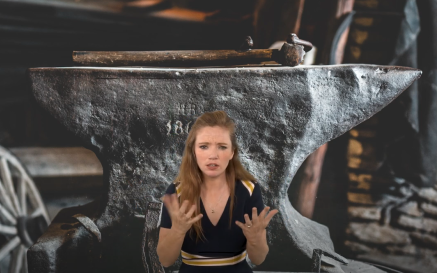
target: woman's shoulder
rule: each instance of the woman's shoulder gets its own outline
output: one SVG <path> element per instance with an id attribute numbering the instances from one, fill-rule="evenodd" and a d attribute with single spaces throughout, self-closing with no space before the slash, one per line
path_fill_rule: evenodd
<path id="1" fill-rule="evenodd" d="M 252 196 L 252 195 L 256 188 L 260 187 L 259 186 L 255 181 L 246 180 L 242 180 L 238 179 L 236 182 L 236 187 L 239 191 L 242 194 L 249 195 L 249 197 Z"/>

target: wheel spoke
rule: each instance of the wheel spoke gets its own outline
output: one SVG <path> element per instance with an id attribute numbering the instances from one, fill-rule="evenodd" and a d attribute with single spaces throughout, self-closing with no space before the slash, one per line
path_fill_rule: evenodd
<path id="1" fill-rule="evenodd" d="M 16 227 L 11 226 L 7 226 L 3 225 L 0 224 L 0 234 L 9 235 L 15 235 L 17 234 L 17 230 Z"/>
<path id="2" fill-rule="evenodd" d="M 33 183 L 30 179 L 26 179 L 26 184 L 28 188 L 28 195 L 29 199 L 34 207 L 42 210 L 42 214 L 44 217 L 48 225 L 50 223 L 50 219 L 46 210 L 43 202 L 41 197 L 40 196 L 38 191 Z"/>
<path id="3" fill-rule="evenodd" d="M 43 214 L 43 210 L 41 208 L 37 208 L 37 209 L 33 211 L 29 217 L 30 219 L 31 217 L 31 219 L 39 216 Z"/>
<path id="4" fill-rule="evenodd" d="M 28 273 L 27 260 L 27 250 L 24 246 L 20 246 L 24 249 L 23 258 L 23 260 L 22 273 Z"/>
<path id="5" fill-rule="evenodd" d="M 4 245 L 3 246 L 0 250 L 0 261 L 3 260 L 4 257 L 9 254 L 9 252 L 13 250 L 15 248 L 20 244 L 20 238 L 17 236 L 16 236 L 13 238 L 8 242 Z"/>
<path id="6" fill-rule="evenodd" d="M 2 202 L 9 210 L 14 216 L 18 216 L 16 211 L 15 210 L 12 205 L 12 203 L 1 182 L 0 180 L 0 199 Z"/>
<path id="7" fill-rule="evenodd" d="M 12 256 L 10 260 L 9 267 L 9 273 L 19 273 L 22 267 L 23 262 L 23 258 L 24 250 L 23 246 L 18 246 L 13 252 L 11 256 Z"/>
<path id="8" fill-rule="evenodd" d="M 0 214 L 5 217 L 8 221 L 14 225 L 16 225 L 16 223 L 17 223 L 15 218 L 1 205 L 0 206 Z"/>
<path id="9" fill-rule="evenodd" d="M 18 215 L 21 215 L 21 211 L 16 194 L 14 189 L 10 171 L 8 165 L 6 158 L 2 157 L 0 161 L 0 170 L 3 181 L 5 185 L 5 188 L 11 197 L 15 209 Z"/>
<path id="10" fill-rule="evenodd" d="M 26 189 L 27 195 L 29 199 L 30 203 L 31 206 L 35 209 L 39 207 L 38 201 L 34 195 L 33 194 L 32 187 L 30 187 L 31 181 L 30 183 L 27 179 L 26 181 Z"/>
<path id="11" fill-rule="evenodd" d="M 26 193 L 26 184 L 25 180 L 21 175 L 18 182 L 18 187 L 17 191 L 18 193 L 19 204 L 21 208 L 23 216 L 27 214 Z"/>

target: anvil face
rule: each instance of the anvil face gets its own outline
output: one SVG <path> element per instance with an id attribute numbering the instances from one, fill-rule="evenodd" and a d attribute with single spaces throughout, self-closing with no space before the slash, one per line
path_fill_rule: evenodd
<path id="1" fill-rule="evenodd" d="M 402 67 L 390 67 L 367 65 L 339 65 L 335 66 L 288 67 L 168 69 L 124 68 L 40 68 L 30 70 L 33 92 L 38 102 L 70 130 L 83 139 L 87 146 L 96 153 L 104 168 L 106 195 L 101 204 L 101 208 L 94 220 L 102 233 L 102 243 L 106 247 L 101 258 L 110 264 L 126 264 L 132 262 L 126 254 L 114 257 L 114 249 L 123 248 L 123 253 L 140 249 L 121 242 L 135 242 L 132 238 L 140 234 L 125 232 L 132 228 L 134 214 L 142 214 L 148 202 L 158 201 L 177 174 L 187 134 L 196 118 L 206 111 L 223 110 L 236 122 L 241 162 L 255 176 L 262 189 L 264 204 L 280 209 L 268 229 L 270 252 L 261 269 L 268 270 L 307 271 L 314 248 L 334 253 L 333 245 L 327 228 L 300 215 L 291 205 L 288 199 L 287 190 L 298 168 L 308 155 L 323 144 L 339 136 L 376 113 L 393 100 L 415 80 L 421 75 L 419 70 Z"/>

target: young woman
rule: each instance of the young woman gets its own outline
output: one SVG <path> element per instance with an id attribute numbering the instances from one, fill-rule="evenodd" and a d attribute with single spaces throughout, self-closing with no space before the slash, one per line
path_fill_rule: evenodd
<path id="1" fill-rule="evenodd" d="M 275 210 L 269 211 L 269 207 L 264 208 L 260 188 L 253 177 L 241 164 L 239 160 L 235 132 L 235 123 L 222 111 L 217 111 L 204 114 L 198 118 L 192 127 L 187 139 L 179 173 L 174 183 L 169 186 L 164 197 L 164 206 L 161 217 L 161 222 L 157 252 L 160 261 L 164 267 L 171 266 L 182 253 L 182 263 L 179 272 L 236 272 L 243 273 L 252 271 L 246 260 L 246 254 L 250 258 L 251 262 L 258 265 L 263 262 L 269 250 L 266 238 L 266 228 L 270 220 L 279 211 Z"/>

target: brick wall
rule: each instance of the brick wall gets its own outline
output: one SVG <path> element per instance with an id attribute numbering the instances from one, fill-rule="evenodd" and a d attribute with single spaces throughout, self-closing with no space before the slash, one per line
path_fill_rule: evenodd
<path id="1" fill-rule="evenodd" d="M 359 259 L 386 265 L 407 272 L 437 272 L 437 188 L 417 188 L 404 179 L 396 178 L 381 171 L 384 167 L 385 157 L 384 147 L 378 137 L 378 117 L 376 116 L 350 131 L 347 156 L 349 183 L 347 195 L 348 201 L 348 216 L 349 220 L 346 230 L 346 237 L 344 245 L 349 254 Z"/>

